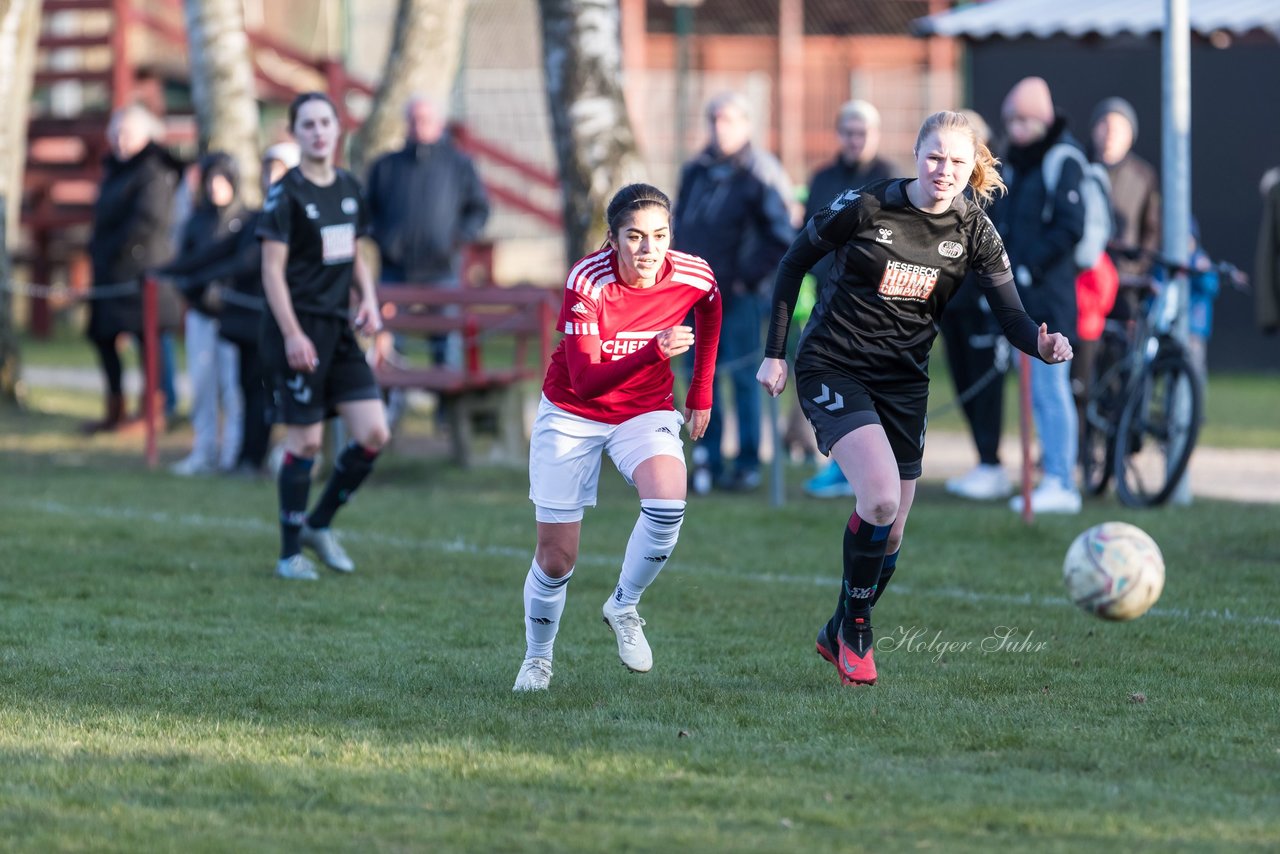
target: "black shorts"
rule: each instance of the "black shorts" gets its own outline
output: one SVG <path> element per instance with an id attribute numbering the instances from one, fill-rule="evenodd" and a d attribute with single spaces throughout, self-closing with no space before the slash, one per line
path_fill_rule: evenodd
<path id="1" fill-rule="evenodd" d="M 859 428 L 871 424 L 880 424 L 885 431 L 897 462 L 901 479 L 908 480 L 920 478 L 922 471 L 922 460 L 927 418 L 928 388 L 926 383 L 895 386 L 891 389 L 870 387 L 844 373 L 798 367 L 796 388 L 803 412 L 814 429 L 820 450 L 825 456 L 841 438 Z"/>
<path id="2" fill-rule="evenodd" d="M 336 405 L 352 401 L 380 399 L 380 392 L 371 370 L 346 318 L 299 315 L 298 319 L 303 332 L 312 340 L 320 364 L 310 373 L 294 371 L 287 363 L 283 339 L 276 324 L 268 320 L 263 333 L 261 357 L 272 398 L 267 415 L 272 422 L 290 425 L 307 425 L 319 423 L 337 414 Z"/>

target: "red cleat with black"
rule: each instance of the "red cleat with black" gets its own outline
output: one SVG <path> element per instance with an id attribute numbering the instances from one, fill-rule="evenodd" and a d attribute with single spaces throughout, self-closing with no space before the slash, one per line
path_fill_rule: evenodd
<path id="1" fill-rule="evenodd" d="M 836 645 L 832 640 L 828 631 L 828 624 L 824 624 L 820 629 L 817 635 L 816 642 L 816 652 L 827 661 L 838 668 L 838 651 Z"/>
<path id="2" fill-rule="evenodd" d="M 863 618 L 855 618 L 854 644 L 846 643 L 845 632 L 843 626 L 837 637 L 838 659 L 836 663 L 842 682 L 851 685 L 875 685 L 877 676 L 873 654 L 873 637 L 870 624 Z"/>

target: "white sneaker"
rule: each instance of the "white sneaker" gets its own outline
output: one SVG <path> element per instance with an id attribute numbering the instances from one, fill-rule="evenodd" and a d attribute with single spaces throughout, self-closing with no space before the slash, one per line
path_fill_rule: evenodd
<path id="1" fill-rule="evenodd" d="M 640 618 L 634 606 L 629 606 L 617 611 L 610 610 L 611 599 L 603 608 L 603 620 L 616 637 L 619 655 L 624 665 L 633 672 L 642 673 L 650 671 L 653 663 L 651 649 L 641 628 L 646 624 L 644 619 Z"/>
<path id="2" fill-rule="evenodd" d="M 1082 502 L 1080 492 L 1073 487 L 1065 485 L 1055 477 L 1047 477 L 1031 492 L 1031 508 L 1034 513 L 1078 514 L 1081 510 Z M 1024 503 L 1021 494 L 1010 498 L 1009 507 L 1015 512 L 1022 513 Z"/>
<path id="3" fill-rule="evenodd" d="M 313 550 L 325 565 L 336 571 L 344 573 L 351 573 L 356 569 L 352 560 L 339 543 L 331 528 L 316 529 L 303 525 L 300 535 L 300 545 Z"/>
<path id="4" fill-rule="evenodd" d="M 545 658 L 537 657 L 525 658 L 519 671 L 513 687 L 513 692 L 527 692 L 548 690 L 552 672 L 551 661 Z"/>
<path id="5" fill-rule="evenodd" d="M 312 562 L 301 554 L 296 554 L 290 557 L 279 560 L 277 565 L 276 576 L 284 579 L 297 580 L 318 580 L 319 576 Z"/>
<path id="6" fill-rule="evenodd" d="M 980 464 L 966 474 L 948 479 L 945 484 L 946 491 L 961 497 L 977 500 L 990 500 L 1007 497 L 1013 490 L 1012 484 L 1003 468 L 998 465 Z"/>
<path id="7" fill-rule="evenodd" d="M 195 454 L 192 454 L 170 466 L 169 469 L 170 473 L 180 476 L 186 477 L 215 474 L 217 470 L 216 466 L 202 457 Z"/>

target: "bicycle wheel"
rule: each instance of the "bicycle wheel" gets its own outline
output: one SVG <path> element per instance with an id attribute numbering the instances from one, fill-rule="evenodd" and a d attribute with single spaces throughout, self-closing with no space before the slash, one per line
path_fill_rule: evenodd
<path id="1" fill-rule="evenodd" d="M 1126 356 L 1127 341 L 1113 333 L 1108 333 L 1103 336 L 1088 386 L 1088 395 L 1081 420 L 1079 443 L 1079 459 L 1082 487 L 1086 495 L 1097 496 L 1105 492 L 1113 472 L 1115 455 L 1115 427 L 1124 403 L 1124 391 L 1128 387 L 1132 362 Z"/>
<path id="2" fill-rule="evenodd" d="M 1079 459 L 1081 470 L 1082 489 L 1087 495 L 1096 496 L 1103 494 L 1109 483 L 1114 463 L 1114 446 L 1112 433 L 1106 426 L 1100 424 L 1087 409 L 1081 426 Z"/>
<path id="3" fill-rule="evenodd" d="M 1195 445 L 1202 417 L 1202 390 L 1197 376 L 1181 351 L 1160 356 L 1146 368 L 1135 387 L 1135 392 L 1123 409 L 1117 428 L 1116 458 L 1113 464 L 1117 495 L 1125 505 L 1133 507 L 1157 506 L 1168 500 L 1185 472 Z"/>

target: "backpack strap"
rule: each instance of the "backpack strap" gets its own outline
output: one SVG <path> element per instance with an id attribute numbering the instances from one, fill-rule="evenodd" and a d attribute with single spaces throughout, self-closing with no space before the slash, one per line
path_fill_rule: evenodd
<path id="1" fill-rule="evenodd" d="M 1056 187 L 1061 175 L 1064 161 L 1069 158 L 1076 160 L 1079 164 L 1083 173 L 1087 173 L 1087 163 L 1082 152 L 1074 146 L 1066 143 L 1059 142 L 1051 146 L 1046 153 L 1042 163 L 1042 174 L 1046 192 L 1045 203 L 1042 212 L 1042 222 L 1047 223 L 1052 219 L 1053 208 L 1056 195 Z"/>

